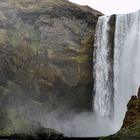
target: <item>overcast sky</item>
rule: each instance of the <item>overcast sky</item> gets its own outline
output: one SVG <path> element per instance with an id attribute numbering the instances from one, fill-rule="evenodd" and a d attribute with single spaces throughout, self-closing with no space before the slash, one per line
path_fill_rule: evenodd
<path id="1" fill-rule="evenodd" d="M 140 0 L 69 0 L 69 1 L 82 5 L 88 5 L 94 9 L 99 11 L 106 15 L 115 14 L 121 14 L 137 11 L 139 8 L 140 10 Z"/>

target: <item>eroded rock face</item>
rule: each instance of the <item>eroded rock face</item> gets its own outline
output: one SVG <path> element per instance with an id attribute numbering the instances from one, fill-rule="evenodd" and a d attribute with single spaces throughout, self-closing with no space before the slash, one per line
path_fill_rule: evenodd
<path id="1" fill-rule="evenodd" d="M 71 3 L 66 0 L 1 0 L 0 3 L 0 98 L 0 104 L 7 112 L 11 116 L 8 120 L 10 126 L 15 126 L 15 120 L 21 117 L 23 121 L 28 117 L 43 113 L 52 110 L 59 108 L 60 110 L 67 109 L 73 109 L 76 111 L 82 111 L 91 107 L 92 103 L 92 85 L 93 87 L 92 73 L 93 37 L 97 20 L 101 13 L 88 7 L 81 7 Z M 20 119 L 17 126 L 22 126 Z"/>
<path id="2" fill-rule="evenodd" d="M 138 90 L 138 95 L 137 96 L 133 95 L 129 101 L 127 105 L 127 110 L 123 123 L 122 128 L 126 128 L 126 127 L 130 126 L 138 120 L 140 119 L 140 105 L 139 107 L 140 103 L 140 86 Z"/>
<path id="3" fill-rule="evenodd" d="M 139 105 L 139 100 L 137 96 L 132 96 L 130 100 L 127 105 L 127 110 L 123 123 L 122 128 L 123 128 L 127 127 L 131 125 L 135 122 L 140 118 Z"/>
<path id="4" fill-rule="evenodd" d="M 139 87 L 137 96 L 133 95 L 129 101 L 127 105 L 127 112 L 126 112 L 122 127 L 121 128 L 116 134 L 106 137 L 100 139 L 102 140 L 112 140 L 117 139 L 115 140 L 120 140 L 124 139 L 125 140 L 130 139 L 135 140 L 136 138 L 136 140 L 140 139 L 140 87 Z"/>

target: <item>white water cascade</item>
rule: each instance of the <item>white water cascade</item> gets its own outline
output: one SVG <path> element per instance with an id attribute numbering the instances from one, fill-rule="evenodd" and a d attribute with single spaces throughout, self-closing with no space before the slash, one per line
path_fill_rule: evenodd
<path id="1" fill-rule="evenodd" d="M 109 83 L 109 70 L 111 69 L 108 58 L 109 52 L 109 39 L 108 41 L 109 36 L 108 32 L 110 29 L 109 25 L 109 21 L 110 17 L 108 16 L 106 17 L 100 17 L 97 24 L 96 30 L 96 34 L 95 36 L 96 40 L 95 44 L 96 48 L 96 54 L 95 61 L 96 59 L 95 68 L 96 75 L 95 84 L 95 90 L 96 94 L 94 103 L 94 107 L 96 112 L 96 115 L 104 117 L 108 117 L 110 115 L 111 109 L 111 101 L 110 103 L 111 98 L 111 94 L 112 94 L 110 89 L 111 87 Z"/>
<path id="2" fill-rule="evenodd" d="M 94 81 L 94 90 L 95 94 L 94 101 L 94 109 L 97 119 L 105 120 L 109 119 L 108 120 L 113 123 L 111 124 L 114 131 L 120 130 L 126 110 L 126 106 L 131 96 L 137 94 L 138 87 L 140 86 L 140 11 L 124 15 L 116 15 L 115 27 L 114 34 L 114 45 L 111 49 L 110 41 L 111 35 L 110 37 L 109 31 L 112 25 L 110 24 L 111 16 L 104 16 L 99 18 L 96 29 L 95 38 L 95 42 L 94 67 L 93 74 L 95 78 Z M 112 53 L 114 57 L 110 57 L 110 53 Z M 110 62 L 112 60 L 113 64 Z"/>

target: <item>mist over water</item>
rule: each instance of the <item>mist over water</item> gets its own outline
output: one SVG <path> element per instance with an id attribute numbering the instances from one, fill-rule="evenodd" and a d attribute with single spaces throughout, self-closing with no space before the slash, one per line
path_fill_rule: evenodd
<path id="1" fill-rule="evenodd" d="M 41 125 L 48 128 L 53 128 L 61 132 L 67 136 L 74 137 L 97 137 L 102 135 L 106 136 L 112 132 L 112 135 L 114 131 L 112 131 L 113 129 L 111 123 L 112 122 L 108 123 L 110 121 L 103 121 L 99 119 L 97 119 L 95 115 L 92 113 L 86 113 L 77 114 L 77 115 L 73 113 L 69 114 L 69 118 L 66 114 L 66 116 L 58 116 L 59 112 L 55 111 L 50 113 L 45 116 L 39 116 L 39 122 L 41 119 Z M 108 129 L 105 128 L 108 127 Z"/>

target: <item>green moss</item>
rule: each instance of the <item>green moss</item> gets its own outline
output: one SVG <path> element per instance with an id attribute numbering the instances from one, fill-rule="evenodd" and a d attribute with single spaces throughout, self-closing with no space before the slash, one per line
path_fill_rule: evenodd
<path id="1" fill-rule="evenodd" d="M 91 57 L 89 52 L 92 52 L 93 46 L 93 38 L 91 37 L 87 37 L 89 38 L 84 38 L 86 39 L 82 40 L 82 42 L 81 42 L 83 47 L 81 47 L 83 48 L 79 50 L 81 50 L 81 54 L 77 56 L 74 58 L 77 62 L 81 64 L 81 63 L 85 63 L 91 61 L 92 61 L 92 55 Z"/>
<path id="2" fill-rule="evenodd" d="M 4 129 L 5 130 L 0 131 L 0 136 L 10 136 L 10 135 L 15 133 L 12 128 L 8 127 Z"/>
<path id="3" fill-rule="evenodd" d="M 140 120 L 136 122 L 130 126 L 126 128 L 120 130 L 116 135 L 117 136 L 137 136 L 138 137 L 139 136 L 140 138 Z"/>
<path id="4" fill-rule="evenodd" d="M 0 131 L 0 136 L 8 136 L 15 133 L 25 133 L 29 134 L 27 133 L 32 133 L 32 129 L 29 125 L 29 123 L 27 119 L 26 118 L 23 113 L 19 112 L 18 112 L 13 108 L 9 109 L 7 111 L 8 115 L 7 113 L 8 118 L 7 118 L 9 123 L 7 125 L 4 129 Z"/>
<path id="5" fill-rule="evenodd" d="M 122 138 L 127 138 L 125 137 L 132 138 L 130 137 L 135 138 L 140 138 L 140 120 L 137 121 L 137 122 L 128 127 L 122 129 L 115 134 L 107 137 L 101 138 L 101 140 L 114 140 L 116 138 L 118 140 Z"/>
<path id="6" fill-rule="evenodd" d="M 41 128 L 41 127 L 40 123 L 37 122 L 32 119 L 34 118 L 29 119 L 29 117 L 27 120 L 26 114 L 25 116 L 24 112 L 17 111 L 15 108 L 7 108 L 7 116 L 8 124 L 7 122 L 4 128 L 0 130 L 0 137 L 3 136 L 10 136 L 12 134 L 26 134 L 33 135 L 36 129 Z"/>
<path id="7" fill-rule="evenodd" d="M 94 39 L 91 35 L 89 38 L 89 35 L 86 39 L 86 37 L 82 40 L 81 44 L 82 43 L 83 48 L 83 52 L 89 53 L 87 52 L 91 51 L 92 48 L 93 50 Z"/>
<path id="8" fill-rule="evenodd" d="M 86 49 L 93 48 L 93 46 L 94 38 L 92 37 L 90 37 L 86 40 L 85 45 Z"/>
<path id="9" fill-rule="evenodd" d="M 81 63 L 85 63 L 89 61 L 91 58 L 86 54 L 80 54 L 82 55 L 78 55 L 78 56 L 74 58 L 77 62 L 81 64 Z"/>

